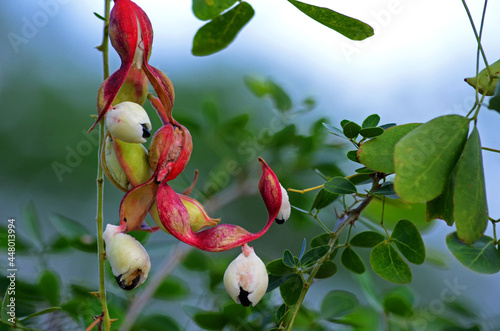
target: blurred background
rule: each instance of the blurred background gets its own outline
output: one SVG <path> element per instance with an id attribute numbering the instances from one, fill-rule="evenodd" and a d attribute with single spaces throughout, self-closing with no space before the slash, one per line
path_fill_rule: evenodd
<path id="1" fill-rule="evenodd" d="M 354 42 L 310 19 L 286 1 L 250 0 L 256 14 L 227 49 L 207 57 L 191 56 L 192 38 L 203 23 L 193 15 L 190 1 L 137 1 L 150 17 L 155 33 L 151 64 L 165 72 L 173 82 L 176 93 L 174 116 L 193 133 L 194 151 L 183 177 L 176 180 L 174 187 L 181 191 L 190 184 L 195 168 L 201 172 L 194 196 L 214 208 L 213 217 L 258 231 L 266 218 L 265 208 L 255 190 L 260 173 L 257 157 L 262 155 L 275 171 L 285 187 L 307 188 L 324 182 L 312 169 L 319 168 L 328 175 L 351 174 L 357 166 L 343 157 L 350 146 L 326 133 L 320 122 L 338 125 L 342 118 L 360 122 L 370 114 L 379 113 L 382 123 L 424 122 L 444 114 L 466 115 L 474 103 L 474 90 L 462 80 L 475 75 L 477 44 L 462 3 L 457 1 L 404 0 L 350 1 L 336 2 L 317 0 L 313 3 L 359 19 L 373 26 L 376 35 L 363 42 Z M 104 13 L 102 1 L 50 0 L 4 1 L 0 17 L 0 96 L 3 119 L 0 123 L 0 225 L 5 226 L 8 218 L 15 218 L 19 242 L 24 242 L 31 248 L 17 254 L 18 279 L 28 284 L 40 282 L 42 270 L 54 270 L 61 284 L 60 302 L 66 302 L 76 295 L 71 283 L 97 291 L 97 258 L 92 250 L 96 216 L 97 130 L 88 136 L 86 132 L 93 122 L 97 90 L 102 81 L 102 57 L 95 47 L 101 43 L 103 23 L 92 12 Z M 456 301 L 470 304 L 484 330 L 500 330 L 500 315 L 496 306 L 500 276 L 477 274 L 460 265 L 446 248 L 445 237 L 455 229 L 436 221 L 423 233 L 427 249 L 446 263 L 439 268 L 431 263 L 412 267 L 417 305 L 439 311 L 440 294 L 449 282 L 461 285 Z M 255 250 L 265 262 L 278 258 L 286 248 L 299 255 L 303 237 L 309 240 L 322 232 L 320 227 L 294 210 L 285 227 L 273 226 L 268 234 L 254 243 Z M 188 279 L 180 295 L 169 301 L 154 299 L 147 311 L 164 312 L 179 319 L 185 329 L 196 329 L 181 309 L 180 304 L 211 305 L 200 299 L 210 295 L 202 275 L 178 267 L 174 277 Z M 319 306 L 318 297 L 330 289 L 349 289 L 358 295 L 361 301 L 369 300 L 360 288 L 358 277 L 340 268 L 337 275 L 314 286 L 305 302 L 312 308 Z M 292 111 L 281 113 L 269 99 L 256 97 L 244 84 L 249 78 L 272 80 L 287 92 L 293 103 Z M 499 154 L 483 152 L 490 217 L 499 218 L 500 178 L 496 175 L 500 165 Z M 500 2 L 490 2 L 484 26 L 483 43 L 490 64 L 500 58 L 500 45 L 498 41 Z M 153 260 L 152 276 L 177 247 L 177 242 L 166 234 L 158 233 L 147 238 L 146 246 Z M 499 148 L 498 114 L 483 107 L 478 124 L 483 146 Z M 124 194 L 105 180 L 105 223 L 117 223 L 119 203 Z M 90 234 L 77 244 L 60 241 L 62 234 L 56 228 L 65 217 L 74 220 Z M 308 209 L 315 195 L 292 195 L 292 205 Z M 239 253 L 232 251 L 205 257 L 224 266 Z M 368 270 L 369 277 L 380 291 L 394 287 Z M 133 298 L 138 292 L 124 294 L 111 280 L 108 287 L 111 296 Z M 482 4 L 470 2 L 470 8 L 477 25 L 480 21 Z M 333 227 L 335 216 L 333 208 L 322 212 L 324 222 Z M 228 175 L 227 166 L 235 161 L 243 170 L 236 175 Z M 118 55 L 110 49 L 111 72 L 119 67 Z M 159 126 L 151 107 L 147 107 L 156 130 Z M 268 301 L 278 305 L 280 296 L 273 292 Z M 5 268 L 6 254 L 2 254 L 2 274 Z M 359 232 L 366 227 L 360 222 Z"/>

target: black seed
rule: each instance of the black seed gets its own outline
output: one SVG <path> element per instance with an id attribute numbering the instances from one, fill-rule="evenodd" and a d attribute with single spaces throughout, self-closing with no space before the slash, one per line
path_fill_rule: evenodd
<path id="1" fill-rule="evenodd" d="M 127 220 L 125 217 L 123 220 L 126 224 Z"/>
<path id="2" fill-rule="evenodd" d="M 280 219 L 276 218 L 275 220 L 277 224 L 281 224 L 280 225 L 284 223 L 286 221 L 284 219 Z"/>
<path id="3" fill-rule="evenodd" d="M 251 303 L 248 298 L 249 292 L 245 291 L 241 286 L 240 288 L 240 292 L 238 296 L 238 297 L 240 301 L 243 306 L 247 307 L 251 305 Z"/>
<path id="4" fill-rule="evenodd" d="M 127 285 L 125 281 L 126 280 L 120 280 L 123 274 L 119 275 L 120 276 L 115 276 L 115 278 L 117 282 L 120 287 L 121 288 L 125 290 L 131 290 L 138 286 L 141 277 L 140 272 L 132 281 L 131 283 Z"/>
<path id="5" fill-rule="evenodd" d="M 143 132 L 142 137 L 145 138 L 149 138 L 151 135 L 149 130 L 147 126 L 145 125 L 147 124 L 141 124 L 142 128 L 143 128 Z"/>

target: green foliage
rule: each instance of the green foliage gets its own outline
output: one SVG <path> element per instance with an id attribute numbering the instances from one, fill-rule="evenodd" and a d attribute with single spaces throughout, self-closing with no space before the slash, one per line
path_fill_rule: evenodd
<path id="1" fill-rule="evenodd" d="M 362 40 L 374 35 L 373 29 L 368 25 L 356 19 L 349 17 L 326 8 L 311 5 L 295 0 L 287 0 L 298 9 L 313 19 L 326 26 L 353 40 Z"/>
<path id="2" fill-rule="evenodd" d="M 411 282 L 412 278 L 412 274 L 409 267 L 388 241 L 384 241 L 373 248 L 370 257 L 370 262 L 374 271 L 381 277 L 391 282 L 398 284 L 406 284 Z"/>
<path id="3" fill-rule="evenodd" d="M 318 260 L 322 257 L 329 251 L 330 247 L 329 245 L 321 245 L 323 246 L 318 246 L 311 249 L 306 252 L 302 257 L 299 262 L 300 262 L 300 266 L 305 269 L 312 266 L 317 263 Z"/>
<path id="4" fill-rule="evenodd" d="M 193 40 L 192 54 L 198 56 L 206 56 L 217 52 L 227 47 L 235 38 L 239 32 L 250 20 L 254 14 L 253 8 L 247 2 L 242 2 L 222 15 L 217 16 L 198 30 Z"/>
<path id="5" fill-rule="evenodd" d="M 330 192 L 323 188 L 319 190 L 311 207 L 311 210 L 315 209 L 319 211 L 320 210 L 328 206 L 332 203 L 336 201 L 340 196 L 340 194 L 335 194 Z"/>
<path id="6" fill-rule="evenodd" d="M 292 109 L 293 105 L 292 101 L 290 97 L 280 86 L 270 79 L 261 79 L 254 77 L 247 76 L 245 79 L 245 83 L 250 90 L 259 98 L 267 96 L 271 98 L 275 106 L 279 111 L 284 112 Z"/>
<path id="7" fill-rule="evenodd" d="M 364 273 L 365 271 L 365 267 L 363 262 L 359 256 L 352 248 L 348 247 L 346 247 L 343 251 L 341 256 L 341 260 L 344 267 L 349 270 L 355 273 L 360 274 Z"/>
<path id="8" fill-rule="evenodd" d="M 357 153 L 357 157 L 361 163 L 370 168 L 385 173 L 395 173 L 394 162 L 394 149 L 397 143 L 407 134 L 419 126 L 421 124 L 411 123 L 392 127 L 385 130 L 383 134 L 362 144 Z"/>
<path id="9" fill-rule="evenodd" d="M 407 220 L 402 220 L 397 223 L 391 236 L 391 241 L 394 242 L 400 251 L 406 258 L 410 262 L 416 264 L 422 264 L 425 259 L 425 249 L 423 241 L 419 232 L 415 225 L 411 222 Z"/>
<path id="10" fill-rule="evenodd" d="M 486 228 L 488 220 L 488 215 L 481 149 L 481 145 L 478 132 L 475 126 L 465 146 L 462 155 L 458 161 L 453 193 L 454 204 L 453 215 L 457 230 L 458 237 L 467 244 L 472 244 L 481 237 Z"/>
<path id="11" fill-rule="evenodd" d="M 360 304 L 358 300 L 355 295 L 349 292 L 341 290 L 333 290 L 326 294 L 321 304 L 320 311 L 322 317 L 326 319 L 338 318 L 346 315 L 353 312 Z"/>
<path id="12" fill-rule="evenodd" d="M 497 82 L 493 97 L 490 100 L 488 106 L 489 109 L 494 110 L 500 113 L 500 82 Z"/>
<path id="13" fill-rule="evenodd" d="M 439 117 L 421 125 L 406 135 L 396 144 L 394 154 L 396 177 L 394 183 L 397 194 L 404 200 L 411 203 L 425 202 L 433 199 L 440 195 L 443 191 L 450 174 L 459 158 L 467 138 L 469 119 L 456 115 L 448 115 Z"/>
<path id="14" fill-rule="evenodd" d="M 356 234 L 350 241 L 350 245 L 360 247 L 364 247 L 371 248 L 375 246 L 384 240 L 384 236 L 381 234 L 377 232 L 371 231 L 367 231 Z"/>
<path id="15" fill-rule="evenodd" d="M 235 0 L 219 0 L 215 1 L 197 0 L 193 0 L 192 7 L 193 12 L 196 17 L 201 20 L 208 20 L 212 19 L 216 17 L 229 8 L 237 1 Z"/>
<path id="16" fill-rule="evenodd" d="M 361 128 L 357 123 L 350 121 L 349 121 L 343 125 L 343 134 L 348 138 L 353 139 L 357 137 L 361 130 Z"/>
<path id="17" fill-rule="evenodd" d="M 458 236 L 457 232 L 447 235 L 446 242 L 447 246 L 456 258 L 466 267 L 476 272 L 487 274 L 493 274 L 500 271 L 500 252 L 495 246 L 496 244 L 494 239 L 487 236 L 483 236 L 472 245 L 468 245 L 462 242 Z"/>
<path id="18" fill-rule="evenodd" d="M 296 304 L 298 300 L 302 290 L 304 284 L 303 283 L 302 278 L 298 275 L 294 275 L 285 282 L 280 286 L 280 294 L 283 299 L 284 303 L 288 305 L 288 306 L 292 306 Z"/>
<path id="19" fill-rule="evenodd" d="M 333 194 L 352 194 L 357 192 L 357 190 L 355 186 L 352 182 L 347 179 L 343 177 L 333 177 L 333 178 L 324 184 L 324 189 L 330 193 Z"/>
<path id="20" fill-rule="evenodd" d="M 413 307 L 415 299 L 414 294 L 408 287 L 397 287 L 390 290 L 384 295 L 383 300 L 383 306 L 385 311 L 393 314 L 405 317 L 409 316 L 413 314 Z"/>

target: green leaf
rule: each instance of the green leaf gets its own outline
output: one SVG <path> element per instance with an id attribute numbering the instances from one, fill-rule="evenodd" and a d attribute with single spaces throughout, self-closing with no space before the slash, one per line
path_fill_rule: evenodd
<path id="1" fill-rule="evenodd" d="M 276 275 L 270 274 L 269 276 L 269 280 L 268 287 L 266 291 L 266 293 L 268 293 L 279 287 L 283 284 L 289 279 L 296 275 L 294 274 L 296 273 L 288 273 L 290 274 Z"/>
<path id="2" fill-rule="evenodd" d="M 467 245 L 460 240 L 456 232 L 447 235 L 446 242 L 448 248 L 457 259 L 466 267 L 476 272 L 486 274 L 493 274 L 500 271 L 500 253 L 496 248 L 494 239 L 487 236 L 483 236 L 472 245 Z"/>
<path id="3" fill-rule="evenodd" d="M 488 109 L 494 110 L 500 113 L 500 82 L 497 82 L 495 91 L 494 95 L 489 101 Z"/>
<path id="4" fill-rule="evenodd" d="M 51 308 L 47 308 L 35 313 L 29 315 L 20 319 L 19 318 L 19 322 L 25 322 L 25 321 L 30 319 L 36 317 L 50 313 L 60 310 L 61 310 L 61 307 L 49 307 Z"/>
<path id="5" fill-rule="evenodd" d="M 321 304 L 320 309 L 320 314 L 323 319 L 337 318 L 348 314 L 354 311 L 360 304 L 356 296 L 349 292 L 341 290 L 333 290 L 328 293 L 324 298 Z"/>
<path id="6" fill-rule="evenodd" d="M 267 270 L 271 275 L 284 275 L 288 274 L 293 273 L 295 272 L 295 268 L 291 268 L 284 264 L 282 258 L 269 262 L 266 266 Z"/>
<path id="7" fill-rule="evenodd" d="M 170 276 L 164 280 L 160 285 L 154 294 L 155 298 L 163 300 L 174 300 L 179 299 L 185 297 L 189 294 L 189 288 L 185 282 L 181 279 L 174 276 Z"/>
<path id="8" fill-rule="evenodd" d="M 75 220 L 71 219 L 59 214 L 53 214 L 49 218 L 52 224 L 58 233 L 62 236 L 69 240 L 73 239 L 77 239 L 85 235 L 90 235 L 89 231 L 81 224 Z"/>
<path id="9" fill-rule="evenodd" d="M 106 21 L 106 18 L 96 12 L 93 12 L 94 15 L 99 19 L 103 21 Z"/>
<path id="10" fill-rule="evenodd" d="M 369 307 L 357 306 L 356 310 L 339 320 L 333 320 L 333 322 L 340 323 L 352 326 L 352 330 L 361 331 L 376 330 L 380 330 L 381 326 L 380 317 L 380 313 L 373 308 Z"/>
<path id="11" fill-rule="evenodd" d="M 175 319 L 169 316 L 163 315 L 141 315 L 141 316 L 137 322 L 136 322 L 131 330 L 163 331 L 166 330 L 171 331 L 178 331 L 182 330 Z"/>
<path id="12" fill-rule="evenodd" d="M 371 179 L 370 174 L 355 174 L 345 178 L 347 179 L 352 183 L 355 185 L 360 185 L 370 183 L 372 182 L 372 177 Z"/>
<path id="13" fill-rule="evenodd" d="M 481 237 L 486 229 L 488 221 L 488 215 L 485 186 L 482 158 L 480 137 L 475 126 L 465 146 L 463 153 L 458 162 L 453 195 L 454 203 L 453 214 L 457 230 L 458 237 L 467 244 L 472 244 Z"/>
<path id="14" fill-rule="evenodd" d="M 384 240 L 385 237 L 381 234 L 377 232 L 371 231 L 366 231 L 356 234 L 350 241 L 350 245 L 360 247 L 370 248 L 375 246 Z"/>
<path id="15" fill-rule="evenodd" d="M 53 272 L 49 270 L 42 271 L 42 273 L 38 281 L 37 287 L 42 295 L 50 304 L 50 305 L 55 306 L 59 305 L 60 301 L 60 281 L 58 276 Z"/>
<path id="16" fill-rule="evenodd" d="M 384 129 L 380 127 L 372 127 L 370 128 L 362 128 L 359 133 L 360 134 L 365 138 L 371 138 L 379 136 L 383 134 L 384 133 Z"/>
<path id="17" fill-rule="evenodd" d="M 29 201 L 23 211 L 23 214 L 27 230 L 32 238 L 36 241 L 37 244 L 41 244 L 44 242 L 42 237 L 41 224 L 39 217 L 37 213 L 35 205 L 33 201 Z"/>
<path id="18" fill-rule="evenodd" d="M 357 124 L 354 122 L 350 121 L 343 126 L 343 132 L 346 138 L 356 138 L 360 131 L 361 131 L 361 127 Z"/>
<path id="19" fill-rule="evenodd" d="M 365 128 L 370 128 L 377 127 L 380 121 L 380 116 L 377 114 L 373 114 L 371 115 L 370 115 L 363 121 L 362 126 L 363 130 Z"/>
<path id="20" fill-rule="evenodd" d="M 479 93 L 484 94 L 490 96 L 494 94 L 495 90 L 495 86 L 497 86 L 499 80 L 498 77 L 500 74 L 500 59 L 490 65 L 489 67 L 493 77 L 493 81 L 490 85 L 490 76 L 487 67 L 480 71 L 476 77 L 466 78 L 465 81 L 473 87 L 478 89 Z"/>
<path id="21" fill-rule="evenodd" d="M 276 322 L 278 325 L 286 314 L 287 312 L 287 308 L 286 304 L 281 304 L 276 313 Z"/>
<path id="22" fill-rule="evenodd" d="M 206 56 L 217 52 L 227 47 L 235 38 L 239 32 L 250 20 L 254 16 L 254 11 L 251 5 L 245 2 L 242 2 L 222 15 L 216 17 L 208 23 L 201 27 L 197 32 L 193 41 L 192 54 L 196 56 Z"/>
<path id="23" fill-rule="evenodd" d="M 352 151 L 348 151 L 346 155 L 348 159 L 354 162 L 360 163 L 359 162 L 357 158 L 357 150 L 350 150 Z"/>
<path id="24" fill-rule="evenodd" d="M 324 245 L 328 245 L 329 242 L 331 237 L 329 233 L 324 233 L 320 235 L 313 238 L 310 245 L 311 247 L 312 248 Z"/>
<path id="25" fill-rule="evenodd" d="M 410 219 L 417 227 L 421 232 L 432 228 L 434 222 L 427 222 L 425 212 L 426 208 L 425 204 L 413 204 L 405 203 L 400 199 L 385 199 L 385 207 L 383 201 L 377 199 L 373 199 L 362 214 L 375 224 L 380 224 L 382 212 L 384 212 L 384 226 L 388 229 L 393 229 L 401 219 Z"/>
<path id="26" fill-rule="evenodd" d="M 200 327 L 207 330 L 222 330 L 228 322 L 226 317 L 222 313 L 212 312 L 201 312 L 194 315 L 193 319 L 196 324 Z"/>
<path id="27" fill-rule="evenodd" d="M 357 274 L 361 274 L 365 272 L 365 268 L 364 264 L 359 256 L 352 248 L 348 247 L 346 247 L 343 252 L 341 256 L 341 261 L 345 268 Z"/>
<path id="28" fill-rule="evenodd" d="M 459 158 L 467 138 L 469 119 L 456 115 L 446 115 L 434 119 L 421 125 L 402 138 L 396 145 L 394 152 L 394 156 L 396 175 L 394 183 L 396 192 L 404 200 L 411 203 L 425 202 L 434 199 L 442 193 L 450 174 Z"/>
<path id="29" fill-rule="evenodd" d="M 325 260 L 319 269 L 315 276 L 316 279 L 323 279 L 328 278 L 334 275 L 337 271 L 337 267 L 335 263 L 329 260 Z"/>
<path id="30" fill-rule="evenodd" d="M 333 194 L 327 191 L 323 188 L 318 192 L 316 196 L 311 208 L 311 210 L 315 209 L 320 210 L 326 207 L 332 203 L 337 200 L 340 195 L 338 194 Z"/>
<path id="31" fill-rule="evenodd" d="M 315 247 L 307 251 L 304 255 L 300 260 L 300 265 L 305 269 L 312 266 L 329 251 L 330 247 L 329 245 L 323 245 L 321 246 Z"/>
<path id="32" fill-rule="evenodd" d="M 284 303 L 290 306 L 295 305 L 299 297 L 303 287 L 303 282 L 300 276 L 294 275 L 280 286 L 280 293 L 283 299 Z"/>
<path id="33" fill-rule="evenodd" d="M 33 248 L 32 244 L 31 246 L 31 241 L 23 239 L 23 238 L 19 236 L 19 231 L 16 231 L 16 236 L 15 240 L 16 244 L 16 254 L 21 254 L 25 253 Z M 5 249 L 7 249 L 8 245 L 7 247 L 9 232 L 8 224 L 7 222 L 7 226 L 0 226 L 0 241 L 1 243 L 5 243 L 3 247 Z M 12 234 L 12 230 L 16 230 L 16 228 L 12 228 L 11 231 Z M 16 226 L 15 222 L 13 226 Z"/>
<path id="34" fill-rule="evenodd" d="M 287 266 L 291 268 L 295 268 L 296 266 L 296 262 L 292 253 L 287 249 L 286 249 L 283 254 L 283 263 Z"/>
<path id="35" fill-rule="evenodd" d="M 230 323 L 238 324 L 245 320 L 248 311 L 246 308 L 239 304 L 233 303 L 229 304 L 223 308 L 223 313 L 224 315 Z"/>
<path id="36" fill-rule="evenodd" d="M 378 127 L 384 128 L 382 129 L 386 130 L 397 125 L 396 123 L 389 123 L 387 124 L 381 125 Z"/>
<path id="37" fill-rule="evenodd" d="M 364 174 L 371 174 L 375 173 L 375 171 L 369 168 L 365 167 L 360 167 L 362 168 L 355 169 L 356 174 L 357 173 Z"/>
<path id="38" fill-rule="evenodd" d="M 457 168 L 455 167 L 449 177 L 444 189 L 443 193 L 436 198 L 426 203 L 426 216 L 427 222 L 438 218 L 446 221 L 449 226 L 453 225 L 454 221 L 454 217 L 453 213 L 454 205 L 453 199 L 455 184 L 456 172 Z"/>
<path id="39" fill-rule="evenodd" d="M 401 253 L 407 258 L 409 262 L 416 264 L 422 264 L 425 260 L 425 247 L 423 241 L 419 232 L 415 225 L 411 222 L 407 220 L 400 220 L 397 224 L 391 236 L 391 240 L 395 243 Z"/>
<path id="40" fill-rule="evenodd" d="M 309 17 L 326 26 L 353 40 L 363 40 L 373 35 L 374 33 L 373 28 L 366 24 L 358 20 L 336 12 L 326 8 L 314 6 L 294 0 L 289 0 L 289 2 Z"/>
<path id="41" fill-rule="evenodd" d="M 342 129 L 343 129 L 346 124 L 350 122 L 352 122 L 346 119 L 345 119 L 340 122 Z"/>
<path id="42" fill-rule="evenodd" d="M 399 140 L 407 134 L 419 126 L 420 124 L 416 123 L 404 124 L 406 125 L 395 126 L 385 130 L 383 134 L 361 145 L 357 155 L 359 162 L 372 169 L 385 173 L 391 173 L 395 172 L 394 163 L 394 149 Z"/>
<path id="43" fill-rule="evenodd" d="M 415 298 L 413 292 L 407 287 L 396 287 L 384 295 L 383 302 L 384 311 L 392 313 L 396 315 L 405 317 L 410 316 L 413 312 L 413 306 Z"/>
<path id="44" fill-rule="evenodd" d="M 232 6 L 237 0 L 193 0 L 192 7 L 193 12 L 196 17 L 201 20 L 209 20 L 214 18 Z"/>
<path id="45" fill-rule="evenodd" d="M 344 134 L 342 130 L 335 127 L 329 124 L 325 123 L 323 123 L 323 126 L 332 134 L 339 137 L 345 138 Z"/>
<path id="46" fill-rule="evenodd" d="M 391 198 L 397 199 L 398 197 L 394 189 L 394 186 L 392 182 L 386 181 L 388 182 L 383 183 L 379 188 L 371 192 L 374 194 L 379 195 L 383 195 L 388 197 Z"/>
<path id="47" fill-rule="evenodd" d="M 282 112 L 288 111 L 292 108 L 293 104 L 291 99 L 289 96 L 280 86 L 270 79 L 261 79 L 256 77 L 247 76 L 245 79 L 245 83 L 250 90 L 258 97 L 268 96 L 272 99 L 274 104 L 276 108 Z"/>
<path id="48" fill-rule="evenodd" d="M 182 266 L 187 269 L 191 271 L 203 272 L 209 269 L 210 265 L 209 260 L 205 254 L 198 250 L 191 250 L 183 260 L 182 262 Z"/>
<path id="49" fill-rule="evenodd" d="M 333 177 L 332 179 L 324 184 L 324 189 L 330 193 L 335 194 L 352 194 L 357 193 L 357 190 L 353 183 L 347 179 L 343 177 Z"/>
<path id="50" fill-rule="evenodd" d="M 389 242 L 384 241 L 373 248 L 370 257 L 370 262 L 375 273 L 384 279 L 397 284 L 407 284 L 411 282 L 412 278 L 411 271 L 409 267 L 400 256 L 395 249 L 391 246 Z"/>

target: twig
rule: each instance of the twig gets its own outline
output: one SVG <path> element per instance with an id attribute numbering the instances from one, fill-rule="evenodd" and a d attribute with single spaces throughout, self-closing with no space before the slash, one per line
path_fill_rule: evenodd
<path id="1" fill-rule="evenodd" d="M 294 307 L 293 311 L 287 326 L 286 325 L 286 330 L 291 331 L 292 327 L 308 291 L 318 271 L 323 264 L 330 256 L 335 246 L 336 242 L 347 226 L 355 222 L 359 217 L 361 213 L 370 203 L 374 196 L 369 194 L 359 205 L 359 206 L 349 211 L 347 211 L 343 218 L 339 219 L 334 231 L 330 236 L 330 239 L 328 244 L 330 247 L 329 251 L 318 261 L 304 284 L 298 300 Z M 379 181 L 384 177 L 383 173 L 380 178 L 377 173 L 373 176 L 372 192 L 380 186 Z"/>
<path id="2" fill-rule="evenodd" d="M 97 189 L 97 215 L 96 219 L 97 227 L 97 235 L 99 266 L 99 296 L 102 308 L 102 320 L 106 331 L 111 330 L 111 321 L 107 305 L 105 285 L 105 269 L 104 265 L 105 261 L 105 253 L 103 239 L 103 188 L 104 184 L 103 173 L 103 168 L 100 161 L 100 156 L 102 151 L 104 138 L 104 123 L 101 121 L 100 125 L 99 136 L 98 162 Z M 109 77 L 108 45 L 109 35 L 110 0 L 105 0 L 105 19 L 102 44 L 97 48 L 102 52 L 103 60 L 103 74 L 105 80 Z"/>

